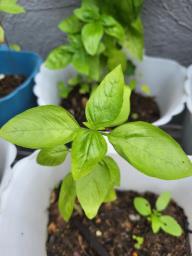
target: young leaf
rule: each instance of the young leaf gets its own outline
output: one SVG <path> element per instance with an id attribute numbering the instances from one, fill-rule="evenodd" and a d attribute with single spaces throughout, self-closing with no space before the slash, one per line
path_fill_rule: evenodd
<path id="1" fill-rule="evenodd" d="M 69 51 L 67 46 L 66 45 L 62 45 L 57 48 L 54 49 L 49 55 L 45 62 L 45 66 L 49 69 L 54 69 L 52 70 L 61 69 L 65 68 L 70 62 L 71 62 L 73 54 L 70 52 Z"/>
<path id="2" fill-rule="evenodd" d="M 121 67 L 119 65 L 118 67 L 114 69 L 111 73 L 108 74 L 97 88 L 92 94 L 86 106 L 86 117 L 90 126 L 96 129 L 102 129 L 109 126 L 109 127 L 113 125 L 113 121 L 117 118 L 120 113 L 122 105 L 124 90 L 124 79 Z"/>
<path id="3" fill-rule="evenodd" d="M 151 213 L 151 207 L 148 201 L 144 198 L 140 197 L 136 197 L 134 200 L 134 206 L 138 213 L 143 216 L 149 216 Z"/>
<path id="4" fill-rule="evenodd" d="M 178 223 L 174 218 L 170 216 L 165 215 L 160 217 L 161 221 L 161 229 L 165 232 L 173 236 L 177 237 L 181 236 L 183 232 L 181 227 Z"/>
<path id="5" fill-rule="evenodd" d="M 178 143 L 172 138 L 167 134 L 160 129 L 148 123 L 142 122 L 134 122 L 125 124 L 113 130 L 109 135 L 109 139 L 112 144 L 118 153 L 130 163 L 139 170 L 145 174 L 149 176 L 160 178 L 160 179 L 171 180 L 192 176 L 192 164 Z"/>
<path id="6" fill-rule="evenodd" d="M 49 166 L 56 166 L 62 164 L 64 162 L 68 152 L 67 147 L 63 145 L 60 145 L 53 148 L 50 148 L 42 149 L 39 153 L 37 157 L 37 161 L 40 165 Z"/>
<path id="7" fill-rule="evenodd" d="M 21 5 L 17 4 L 17 0 L 0 0 L 0 13 L 1 11 L 11 14 L 15 14 L 24 13 L 25 11 L 25 10 Z"/>
<path id="8" fill-rule="evenodd" d="M 158 211 L 162 211 L 166 209 L 171 199 L 171 195 L 170 192 L 165 192 L 161 194 L 158 198 L 156 202 L 156 208 Z"/>
<path id="9" fill-rule="evenodd" d="M 66 33 L 73 34 L 78 33 L 81 29 L 81 24 L 79 20 L 78 20 L 76 16 L 73 15 L 64 20 L 59 24 L 59 29 L 64 32 Z"/>
<path id="10" fill-rule="evenodd" d="M 93 167 L 99 162 L 103 159 L 107 151 L 107 145 L 105 140 L 101 134 L 99 132 L 91 130 L 85 129 L 81 129 L 77 134 L 77 135 L 74 140 L 72 146 L 71 157 L 72 155 L 72 171 L 73 177 L 76 181 L 77 180 L 86 175 L 92 171 Z"/>
<path id="11" fill-rule="evenodd" d="M 88 5 L 84 5 L 80 8 L 74 10 L 74 15 L 80 20 L 84 22 L 91 22 L 99 19 L 100 15 L 99 14 L 99 10 L 97 6 L 93 4 L 86 4 Z"/>
<path id="12" fill-rule="evenodd" d="M 47 106 L 42 106 L 33 108 L 22 113 L 18 115 L 12 119 L 1 128 L 0 133 L 0 137 L 1 137 L 17 145 L 22 146 L 28 148 L 48 148 L 67 143 L 73 140 L 75 133 L 80 127 L 70 114 L 70 113 L 61 107 L 50 105 Z"/>
<path id="13" fill-rule="evenodd" d="M 108 195 L 109 192 L 111 187 L 111 180 L 108 168 L 106 168 L 106 165 L 102 162 L 97 165 L 94 168 L 89 174 L 76 181 L 76 188 L 77 196 L 83 209 L 85 212 L 86 216 L 90 219 L 94 218 L 96 215 L 101 205 L 105 200 Z"/>
<path id="14" fill-rule="evenodd" d="M 125 37 L 125 32 L 123 28 L 119 22 L 118 22 L 111 16 L 106 15 L 102 15 L 102 22 L 105 28 L 105 33 L 111 36 L 116 38 L 121 41 L 123 41 Z"/>
<path id="15" fill-rule="evenodd" d="M 160 218 L 153 214 L 151 217 L 151 224 L 152 230 L 154 234 L 158 233 L 161 227 L 161 222 Z"/>
<path id="16" fill-rule="evenodd" d="M 88 54 L 92 55 L 93 56 L 97 53 L 100 42 L 104 32 L 102 24 L 98 22 L 93 22 L 85 25 L 84 26 L 82 30 L 82 40 L 85 48 Z"/>
<path id="17" fill-rule="evenodd" d="M 76 193 L 75 182 L 74 182 L 71 174 L 68 174 L 64 179 L 62 183 L 62 184 L 59 197 L 59 204 L 58 202 L 60 212 L 65 221 L 68 221 L 70 218 L 73 212 L 74 205 L 76 197 Z"/>
<path id="18" fill-rule="evenodd" d="M 5 39 L 5 34 L 4 30 L 2 26 L 0 26 L 0 44 L 4 43 Z"/>

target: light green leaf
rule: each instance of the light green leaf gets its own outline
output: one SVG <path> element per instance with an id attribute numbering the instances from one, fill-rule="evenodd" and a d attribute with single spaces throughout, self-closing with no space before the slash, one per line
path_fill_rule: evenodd
<path id="1" fill-rule="evenodd" d="M 42 106 L 33 108 L 22 113 L 18 115 L 12 119 L 0 129 L 0 137 L 1 137 L 17 145 L 22 146 L 28 148 L 48 148 L 67 143 L 73 140 L 75 133 L 79 128 L 79 126 L 73 118 L 70 113 L 61 107 L 50 105 L 46 106 Z"/>
<path id="2" fill-rule="evenodd" d="M 120 64 L 122 68 L 123 71 L 125 71 L 127 66 L 127 58 L 125 54 L 122 50 L 112 49 L 112 51 L 111 49 L 107 55 L 108 57 L 107 63 L 109 70 L 112 70 L 113 69 Z"/>
<path id="3" fill-rule="evenodd" d="M 107 167 L 106 169 L 106 163 L 105 165 L 102 160 L 102 162 L 95 166 L 91 173 L 86 176 L 82 177 L 80 180 L 76 181 L 76 190 L 78 199 L 86 215 L 89 219 L 91 219 L 95 217 L 101 205 L 106 199 L 110 191 L 111 187 L 111 176 Z"/>
<path id="4" fill-rule="evenodd" d="M 21 5 L 17 4 L 17 0 L 0 0 L 0 13 L 1 11 L 11 14 L 15 14 L 24 13 L 25 11 L 25 10 Z"/>
<path id="5" fill-rule="evenodd" d="M 101 68 L 100 65 L 100 56 L 98 55 L 94 55 L 96 56 L 90 56 L 88 61 L 89 67 L 89 77 L 94 80 L 97 81 L 100 79 Z"/>
<path id="6" fill-rule="evenodd" d="M 180 146 L 176 141 L 163 131 L 159 128 L 154 126 L 151 124 L 143 122 L 133 122 L 131 123 L 125 124 L 113 130 L 109 135 L 109 139 L 118 153 L 136 168 L 145 174 L 149 176 L 160 178 L 160 179 L 171 180 L 192 176 L 192 166 L 191 162 L 186 155 Z"/>
<path id="7" fill-rule="evenodd" d="M 72 146 L 71 157 L 72 155 L 72 170 L 73 178 L 76 180 L 90 173 L 95 165 L 103 159 L 107 151 L 107 145 L 104 138 L 103 137 L 99 132 L 91 130 L 85 129 L 81 129 L 77 134 L 77 135 L 74 140 Z"/>
<path id="8" fill-rule="evenodd" d="M 69 34 L 73 34 L 78 33 L 81 29 L 81 24 L 77 18 L 77 17 L 73 15 L 64 20 L 59 24 L 59 29 L 64 32 Z"/>
<path id="9" fill-rule="evenodd" d="M 106 203 L 115 201 L 117 197 L 116 193 L 114 189 L 113 189 L 111 190 L 110 190 L 106 197 L 104 202 Z"/>
<path id="10" fill-rule="evenodd" d="M 153 214 L 151 217 L 151 225 L 153 233 L 156 233 L 154 234 L 158 233 L 161 227 L 161 222 L 160 218 Z"/>
<path id="11" fill-rule="evenodd" d="M 135 199 L 134 197 L 134 206 L 138 213 L 143 216 L 149 216 L 151 213 L 151 207 L 149 202 L 144 198 L 140 197 L 136 197 Z"/>
<path id="12" fill-rule="evenodd" d="M 93 56 L 97 53 L 101 39 L 102 39 L 103 33 L 104 33 L 102 24 L 99 22 L 93 22 L 85 25 L 84 26 L 82 30 L 82 40 L 85 48 L 88 54 L 92 55 Z"/>
<path id="13" fill-rule="evenodd" d="M 39 153 L 37 157 L 37 161 L 40 165 L 47 166 L 56 166 L 61 164 L 65 161 L 68 151 L 67 147 L 63 145 L 60 145 L 53 148 L 50 148 L 42 149 Z"/>
<path id="14" fill-rule="evenodd" d="M 173 217 L 166 215 L 162 216 L 161 217 L 161 229 L 165 232 L 171 235 L 176 237 L 180 237 L 182 235 L 183 231 L 181 227 L 178 223 Z"/>
<path id="15" fill-rule="evenodd" d="M 16 51 L 16 52 L 20 52 L 21 50 L 21 49 L 20 45 L 16 44 L 10 44 L 9 47 L 10 49 Z"/>
<path id="16" fill-rule="evenodd" d="M 102 15 L 102 21 L 103 25 L 105 28 L 105 33 L 120 40 L 121 41 L 123 41 L 125 38 L 125 33 L 124 29 L 119 22 L 115 20 L 112 16 L 104 15 Z"/>
<path id="17" fill-rule="evenodd" d="M 89 57 L 86 53 L 85 51 L 81 50 L 77 51 L 74 55 L 72 60 L 72 64 L 76 71 L 80 73 L 85 75 L 89 75 Z"/>
<path id="18" fill-rule="evenodd" d="M 68 221 L 72 215 L 75 202 L 76 196 L 76 191 L 75 182 L 74 182 L 71 174 L 68 174 L 64 179 L 61 188 L 59 198 L 59 204 L 58 202 L 60 212 L 65 221 Z"/>
<path id="19" fill-rule="evenodd" d="M 162 211 L 166 209 L 171 199 L 171 193 L 169 192 L 165 192 L 161 194 L 158 198 L 156 202 L 156 208 L 158 211 Z"/>
<path id="20" fill-rule="evenodd" d="M 80 8 L 74 10 L 74 15 L 80 20 L 84 22 L 91 22 L 99 19 L 100 15 L 99 14 L 99 10 L 97 6 L 93 4 L 89 4 L 84 5 Z"/>
<path id="21" fill-rule="evenodd" d="M 0 26 L 0 44 L 3 43 L 4 43 L 5 39 L 5 34 L 4 30 L 2 26 Z"/>
<path id="22" fill-rule="evenodd" d="M 51 52 L 48 56 L 48 57 L 45 62 L 45 66 L 49 69 L 57 70 L 58 69 L 64 69 L 71 61 L 73 56 L 71 52 L 69 52 L 68 47 L 65 45 L 61 45 L 63 46 L 60 46 L 51 51 Z"/>
<path id="23" fill-rule="evenodd" d="M 123 100 L 124 88 L 124 79 L 121 67 L 119 65 L 118 67 L 114 69 L 111 73 L 108 74 L 97 88 L 92 94 L 86 106 L 86 115 L 89 125 L 96 129 L 102 129 L 108 126 L 110 126 L 109 127 L 113 125 L 113 121 L 119 116 L 121 109 Z"/>

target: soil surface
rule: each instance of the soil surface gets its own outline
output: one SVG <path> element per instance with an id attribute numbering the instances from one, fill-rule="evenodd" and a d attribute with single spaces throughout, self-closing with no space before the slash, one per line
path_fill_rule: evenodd
<path id="1" fill-rule="evenodd" d="M 144 121 L 152 123 L 160 118 L 160 111 L 158 106 L 155 100 L 155 98 L 149 96 L 145 96 L 141 94 L 134 92 L 132 92 L 131 99 L 131 113 L 129 119 L 129 121 Z M 85 110 L 86 104 L 89 98 L 89 94 L 80 94 L 79 91 L 78 87 L 75 87 L 71 92 L 68 97 L 67 99 L 62 99 L 61 106 L 62 106 L 70 112 L 76 119 L 79 123 L 81 125 L 83 124 L 82 123 L 86 121 L 85 114 Z"/>
<path id="2" fill-rule="evenodd" d="M 187 220 L 183 211 L 173 200 L 164 212 L 166 214 L 173 216 L 183 228 L 184 232 L 182 236 L 178 238 L 168 235 L 161 231 L 157 234 L 153 234 L 149 223 L 145 218 L 138 215 L 133 206 L 133 199 L 140 194 L 132 191 L 118 193 L 118 198 L 115 202 L 104 204 L 100 210 L 98 216 L 91 221 L 85 218 L 85 216 L 79 211 L 75 211 L 72 218 L 68 223 L 64 222 L 58 211 L 57 203 L 58 197 L 58 189 L 51 195 L 51 205 L 49 211 L 48 238 L 47 243 L 47 252 L 48 256 L 191 256 L 190 248 L 188 238 L 188 225 Z M 144 242 L 141 248 L 139 250 L 134 248 L 135 241 L 133 239 L 133 235 L 141 236 L 144 238 Z M 149 193 L 145 193 L 144 197 L 148 199 L 154 207 L 156 195 Z"/>
<path id="3" fill-rule="evenodd" d="M 26 78 L 24 76 L 20 75 L 6 75 L 6 76 L 2 78 L 0 76 L 0 98 L 4 97 L 11 93 L 13 91 L 24 82 Z"/>

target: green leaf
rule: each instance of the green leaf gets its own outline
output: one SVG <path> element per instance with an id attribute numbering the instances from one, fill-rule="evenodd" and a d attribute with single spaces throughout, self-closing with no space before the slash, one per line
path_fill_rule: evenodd
<path id="1" fill-rule="evenodd" d="M 21 5 L 17 4 L 17 0 L 0 0 L 0 13 L 1 11 L 11 14 L 15 14 L 24 13 L 25 11 L 25 10 Z"/>
<path id="2" fill-rule="evenodd" d="M 77 18 L 77 17 L 73 15 L 64 20 L 59 24 L 59 29 L 64 32 L 69 34 L 73 34 L 78 33 L 81 29 L 81 24 Z"/>
<path id="3" fill-rule="evenodd" d="M 5 34 L 4 30 L 2 26 L 0 26 L 0 44 L 3 43 L 4 43 L 5 39 Z"/>
<path id="4" fill-rule="evenodd" d="M 181 227 L 178 223 L 173 217 L 166 215 L 162 216 L 161 217 L 161 229 L 165 232 L 171 235 L 176 237 L 180 237 L 181 236 L 183 232 Z"/>
<path id="5" fill-rule="evenodd" d="M 42 149 L 39 153 L 37 157 L 37 161 L 40 165 L 47 166 L 56 166 L 62 164 L 64 162 L 68 152 L 67 147 L 63 145 L 60 145 L 53 148 L 50 148 Z"/>
<path id="6" fill-rule="evenodd" d="M 112 190 L 111 189 L 105 198 L 104 204 L 105 203 L 112 202 L 116 200 L 117 196 L 115 190 L 113 189 Z"/>
<path id="7" fill-rule="evenodd" d="M 84 5 L 80 8 L 74 10 L 74 13 L 76 17 L 80 20 L 84 22 L 91 22 L 99 19 L 100 16 L 98 7 L 97 6 L 93 4 L 88 4 L 90 5 Z"/>
<path id="8" fill-rule="evenodd" d="M 72 60 L 72 64 L 76 71 L 80 73 L 85 75 L 89 75 L 89 57 L 84 50 L 78 50 L 74 55 Z"/>
<path id="9" fill-rule="evenodd" d="M 91 173 L 86 176 L 82 177 L 80 180 L 76 181 L 76 188 L 77 196 L 83 209 L 85 212 L 86 216 L 90 219 L 94 218 L 96 215 L 101 205 L 105 201 L 111 190 L 111 177 L 110 170 L 108 169 L 106 164 L 103 161 L 99 163 L 99 164 L 95 166 Z"/>
<path id="10" fill-rule="evenodd" d="M 73 56 L 71 52 L 69 52 L 67 45 L 63 45 L 61 46 L 60 46 L 51 51 L 51 52 L 48 56 L 48 57 L 45 62 L 45 66 L 49 69 L 57 70 L 58 69 L 64 69 L 71 61 Z"/>
<path id="11" fill-rule="evenodd" d="M 102 24 L 98 22 L 93 22 L 85 25 L 84 26 L 82 30 L 82 40 L 85 48 L 88 54 L 92 55 L 93 56 L 97 53 L 101 39 L 102 39 L 103 33 L 104 33 Z"/>
<path id="12" fill-rule="evenodd" d="M 121 41 L 123 41 L 125 37 L 125 33 L 124 29 L 119 22 L 115 20 L 112 16 L 104 15 L 102 15 L 102 21 L 103 25 L 105 28 L 105 33 L 111 36 L 116 38 Z"/>
<path id="13" fill-rule="evenodd" d="M 9 48 L 17 52 L 20 52 L 21 50 L 21 49 L 20 45 L 16 44 L 11 44 L 10 43 Z"/>
<path id="14" fill-rule="evenodd" d="M 58 82 L 57 87 L 58 85 L 59 95 L 60 97 L 66 99 L 69 95 L 70 91 L 71 93 L 72 87 L 70 86 L 66 86 L 64 82 L 63 81 L 59 81 L 61 82 Z"/>
<path id="15" fill-rule="evenodd" d="M 140 197 L 136 197 L 135 199 L 134 197 L 134 206 L 138 213 L 143 216 L 149 216 L 151 213 L 151 207 L 149 202 L 144 198 Z"/>
<path id="16" fill-rule="evenodd" d="M 153 233 L 156 233 L 154 234 L 158 233 L 161 227 L 161 221 L 159 217 L 157 217 L 154 213 L 151 217 L 151 225 Z"/>
<path id="17" fill-rule="evenodd" d="M 12 119 L 0 129 L 0 137 L 1 137 L 17 145 L 22 146 L 28 148 L 48 148 L 67 143 L 73 140 L 75 133 L 79 128 L 79 126 L 73 118 L 70 113 L 61 107 L 50 105 L 46 106 L 42 106 L 33 108 L 22 113 L 18 115 Z"/>
<path id="18" fill-rule="evenodd" d="M 133 122 L 131 123 L 125 124 L 113 130 L 109 135 L 109 139 L 112 144 L 118 153 L 131 164 L 136 168 L 145 174 L 149 176 L 155 177 L 166 180 L 172 180 L 192 176 L 192 166 L 191 162 L 186 155 L 180 146 L 176 141 L 163 131 L 159 128 L 152 125 L 148 123 L 142 122 Z"/>
<path id="19" fill-rule="evenodd" d="M 102 129 L 106 127 L 109 127 L 113 125 L 113 121 L 119 116 L 121 110 L 123 98 L 124 90 L 124 79 L 121 67 L 119 65 L 118 67 L 114 69 L 111 73 L 108 74 L 97 88 L 92 94 L 86 106 L 86 117 L 90 126 L 96 129 Z"/>
<path id="20" fill-rule="evenodd" d="M 125 71 L 127 66 L 127 58 L 125 54 L 122 50 L 121 50 L 114 49 L 110 50 L 108 54 L 107 53 L 108 57 L 107 63 L 109 70 L 115 69 L 114 68 L 120 64 L 121 64 L 122 70 Z"/>
<path id="21" fill-rule="evenodd" d="M 60 212 L 65 221 L 68 221 L 72 215 L 75 202 L 76 196 L 76 191 L 75 182 L 74 182 L 71 174 L 68 174 L 64 179 L 62 183 L 62 184 L 59 197 L 59 204 L 58 202 Z"/>
<path id="22" fill-rule="evenodd" d="M 99 162 L 103 159 L 107 151 L 107 145 L 105 140 L 101 134 L 99 132 L 91 130 L 85 129 L 81 129 L 77 134 L 73 142 L 72 147 L 71 155 L 72 157 L 72 170 L 73 178 L 76 180 L 86 175 L 92 171 L 92 168 Z"/>
<path id="23" fill-rule="evenodd" d="M 162 211 L 166 209 L 171 199 L 171 195 L 170 192 L 165 192 L 161 194 L 158 198 L 156 202 L 156 208 L 158 211 Z"/>

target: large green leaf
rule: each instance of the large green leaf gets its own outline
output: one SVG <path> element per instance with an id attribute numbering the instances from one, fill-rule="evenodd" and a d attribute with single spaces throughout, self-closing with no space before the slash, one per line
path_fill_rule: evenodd
<path id="1" fill-rule="evenodd" d="M 2 26 L 0 26 L 0 44 L 4 43 L 5 39 L 5 34 L 4 30 Z"/>
<path id="2" fill-rule="evenodd" d="M 64 179 L 62 183 L 62 184 L 59 197 L 59 209 L 61 214 L 65 221 L 68 221 L 70 218 L 72 214 L 75 202 L 76 196 L 76 191 L 75 182 L 74 182 L 71 174 L 68 174 Z"/>
<path id="3" fill-rule="evenodd" d="M 101 161 L 104 157 L 107 151 L 107 145 L 104 138 L 103 137 L 99 132 L 91 130 L 85 129 L 81 129 L 77 134 L 73 142 L 71 154 L 72 156 L 72 170 L 73 178 L 76 180 L 88 174 L 97 163 Z"/>
<path id="4" fill-rule="evenodd" d="M 122 105 L 124 90 L 124 79 L 121 67 L 119 65 L 118 67 L 114 69 L 111 73 L 108 74 L 97 88 L 92 94 L 87 104 L 86 109 L 86 115 L 88 122 L 89 126 L 91 126 L 94 128 L 98 129 L 102 129 L 113 124 L 113 121 L 117 118 L 120 113 Z"/>
<path id="5" fill-rule="evenodd" d="M 24 13 L 25 11 L 25 10 L 21 5 L 17 4 L 17 0 L 0 0 L 0 13 L 1 11 L 11 14 L 15 14 Z"/>
<path id="6" fill-rule="evenodd" d="M 99 22 L 94 22 L 84 25 L 84 26 L 82 30 L 82 40 L 85 48 L 88 54 L 92 55 L 92 56 L 96 54 L 98 50 L 100 42 L 102 38 L 103 34 L 104 33 L 102 24 Z"/>
<path id="7" fill-rule="evenodd" d="M 71 62 L 73 54 L 72 56 L 72 54 L 68 49 L 67 45 L 63 45 L 61 46 L 60 46 L 51 51 L 51 52 L 48 56 L 48 57 L 45 62 L 45 66 L 50 69 L 56 70 L 58 69 L 62 69 L 64 68 Z"/>
<path id="8" fill-rule="evenodd" d="M 75 133 L 80 127 L 70 114 L 66 110 L 61 107 L 50 105 L 46 106 L 42 106 L 33 108 L 22 113 L 11 119 L 8 123 L 4 125 L 0 131 L 0 137 L 1 137 L 17 145 L 29 148 L 44 148 L 53 147 L 58 145 L 65 144 L 73 140 Z"/>
<path id="9" fill-rule="evenodd" d="M 111 180 L 114 178 L 114 173 L 113 176 L 110 172 L 112 171 L 108 167 L 104 160 L 96 166 L 94 168 L 91 173 L 86 176 L 82 177 L 80 180 L 76 181 L 76 188 L 77 196 L 83 209 L 84 210 L 87 217 L 91 219 L 95 217 L 97 213 L 99 208 L 103 202 L 105 202 L 106 198 L 109 199 L 109 195 L 111 192 L 111 184 L 115 181 Z"/>
<path id="10" fill-rule="evenodd" d="M 52 148 L 46 148 L 41 150 L 38 155 L 37 160 L 38 163 L 45 166 L 55 166 L 59 165 L 63 163 L 67 155 L 68 151 L 67 147 L 64 145 L 60 145 Z"/>
<path id="11" fill-rule="evenodd" d="M 66 33 L 73 34 L 74 34 L 80 31 L 81 29 L 81 23 L 77 18 L 77 17 L 73 15 L 69 17 L 62 21 L 59 25 L 59 29 L 62 31 Z"/>
<path id="12" fill-rule="evenodd" d="M 118 153 L 130 163 L 139 170 L 145 174 L 149 176 L 160 178 L 160 179 L 171 180 L 192 176 L 192 165 L 190 161 L 177 142 L 167 134 L 160 129 L 150 124 L 143 122 L 134 122 L 132 123 L 125 124 L 113 130 L 109 136 L 109 139 Z"/>

